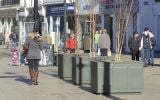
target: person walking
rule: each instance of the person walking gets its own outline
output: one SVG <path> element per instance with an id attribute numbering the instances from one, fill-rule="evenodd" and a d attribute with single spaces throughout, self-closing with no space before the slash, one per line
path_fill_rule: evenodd
<path id="1" fill-rule="evenodd" d="M 153 66 L 154 66 L 154 50 L 156 45 L 156 41 L 154 36 L 152 32 L 149 32 L 150 40 L 151 44 L 149 45 L 151 45 L 150 52 L 150 57 L 149 64 Z"/>
<path id="2" fill-rule="evenodd" d="M 22 49 L 20 58 L 21 66 L 24 66 L 25 64 L 25 60 L 28 52 L 28 48 L 25 47 L 25 45 L 22 45 Z"/>
<path id="3" fill-rule="evenodd" d="M 139 50 L 141 51 L 141 58 L 144 64 L 144 68 L 145 67 L 149 65 L 150 55 L 151 43 L 149 33 L 149 28 L 146 27 L 144 30 L 143 34 L 142 32 L 142 37 L 141 37 Z"/>
<path id="4" fill-rule="evenodd" d="M 110 38 L 108 34 L 106 29 L 104 29 L 103 28 L 102 33 L 100 37 L 98 42 L 98 46 L 100 49 L 101 56 L 107 56 L 107 52 L 110 51 L 110 44 L 111 46 Z"/>
<path id="5" fill-rule="evenodd" d="M 132 38 L 131 36 L 128 42 L 128 46 L 129 46 L 132 58 L 132 60 L 136 60 L 139 61 L 139 43 L 140 41 L 138 32 L 134 32 Z"/>
<path id="6" fill-rule="evenodd" d="M 9 37 L 10 37 L 12 46 L 18 46 L 18 33 L 14 32 L 12 32 Z"/>
<path id="7" fill-rule="evenodd" d="M 33 30 L 33 33 L 30 33 L 29 35 L 25 41 L 24 45 L 26 46 L 27 49 L 28 47 L 27 60 L 28 58 L 29 72 L 31 80 L 31 83 L 35 85 L 38 85 L 38 75 L 39 71 L 38 70 L 39 62 L 41 58 L 41 56 L 40 52 L 42 49 L 42 41 L 39 34 L 38 35 L 38 30 Z"/>
<path id="8" fill-rule="evenodd" d="M 97 53 L 98 51 L 98 44 L 99 38 L 101 34 L 101 30 L 98 31 L 97 30 L 94 38 L 95 38 L 95 47 Z"/>
<path id="9" fill-rule="evenodd" d="M 76 38 L 75 38 L 74 34 L 71 34 L 67 42 L 67 47 L 70 53 L 75 53 L 75 51 L 77 47 L 77 43 L 78 43 Z"/>

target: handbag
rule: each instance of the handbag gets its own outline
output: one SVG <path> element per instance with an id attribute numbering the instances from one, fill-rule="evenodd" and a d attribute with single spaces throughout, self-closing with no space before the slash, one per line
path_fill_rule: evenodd
<path id="1" fill-rule="evenodd" d="M 107 56 L 111 56 L 111 50 L 107 50 Z"/>
<path id="2" fill-rule="evenodd" d="M 26 54 L 28 53 L 29 49 L 29 45 L 27 44 L 23 46 L 23 53 Z"/>

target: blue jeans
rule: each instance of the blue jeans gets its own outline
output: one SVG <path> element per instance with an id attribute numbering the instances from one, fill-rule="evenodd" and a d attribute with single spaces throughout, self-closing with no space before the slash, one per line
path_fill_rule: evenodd
<path id="1" fill-rule="evenodd" d="M 22 53 L 21 54 L 21 59 L 20 57 L 21 64 L 25 64 L 25 60 L 26 54 Z"/>
<path id="2" fill-rule="evenodd" d="M 142 49 L 141 52 L 141 57 L 144 64 L 144 66 L 148 65 L 150 60 L 150 49 Z"/>
<path id="3" fill-rule="evenodd" d="M 154 64 L 154 49 L 150 49 L 150 58 L 149 62 L 150 64 Z"/>

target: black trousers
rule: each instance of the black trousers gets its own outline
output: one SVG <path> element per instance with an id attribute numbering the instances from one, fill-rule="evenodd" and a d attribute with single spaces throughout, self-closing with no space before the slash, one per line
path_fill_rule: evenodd
<path id="1" fill-rule="evenodd" d="M 132 50 L 132 60 L 140 61 L 139 60 L 139 50 Z"/>
<path id="2" fill-rule="evenodd" d="M 102 56 L 107 56 L 107 49 L 100 49 L 101 55 Z"/>

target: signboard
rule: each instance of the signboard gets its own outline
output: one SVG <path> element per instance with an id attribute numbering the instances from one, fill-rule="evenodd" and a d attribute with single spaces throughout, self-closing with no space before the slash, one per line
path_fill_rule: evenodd
<path id="1" fill-rule="evenodd" d="M 64 4 L 58 4 L 54 5 L 47 5 L 46 10 L 46 15 L 49 16 L 63 16 L 64 14 Z M 74 4 L 66 4 L 66 14 L 73 14 L 74 12 L 74 8 L 75 10 Z"/>
<path id="2" fill-rule="evenodd" d="M 76 3 L 77 5 L 76 4 L 77 9 L 76 10 L 78 14 L 82 15 L 86 15 L 90 13 L 97 14 L 99 14 L 99 4 L 100 4 L 99 0 L 93 0 L 92 2 L 89 0 L 80 0 L 80 2 Z"/>

